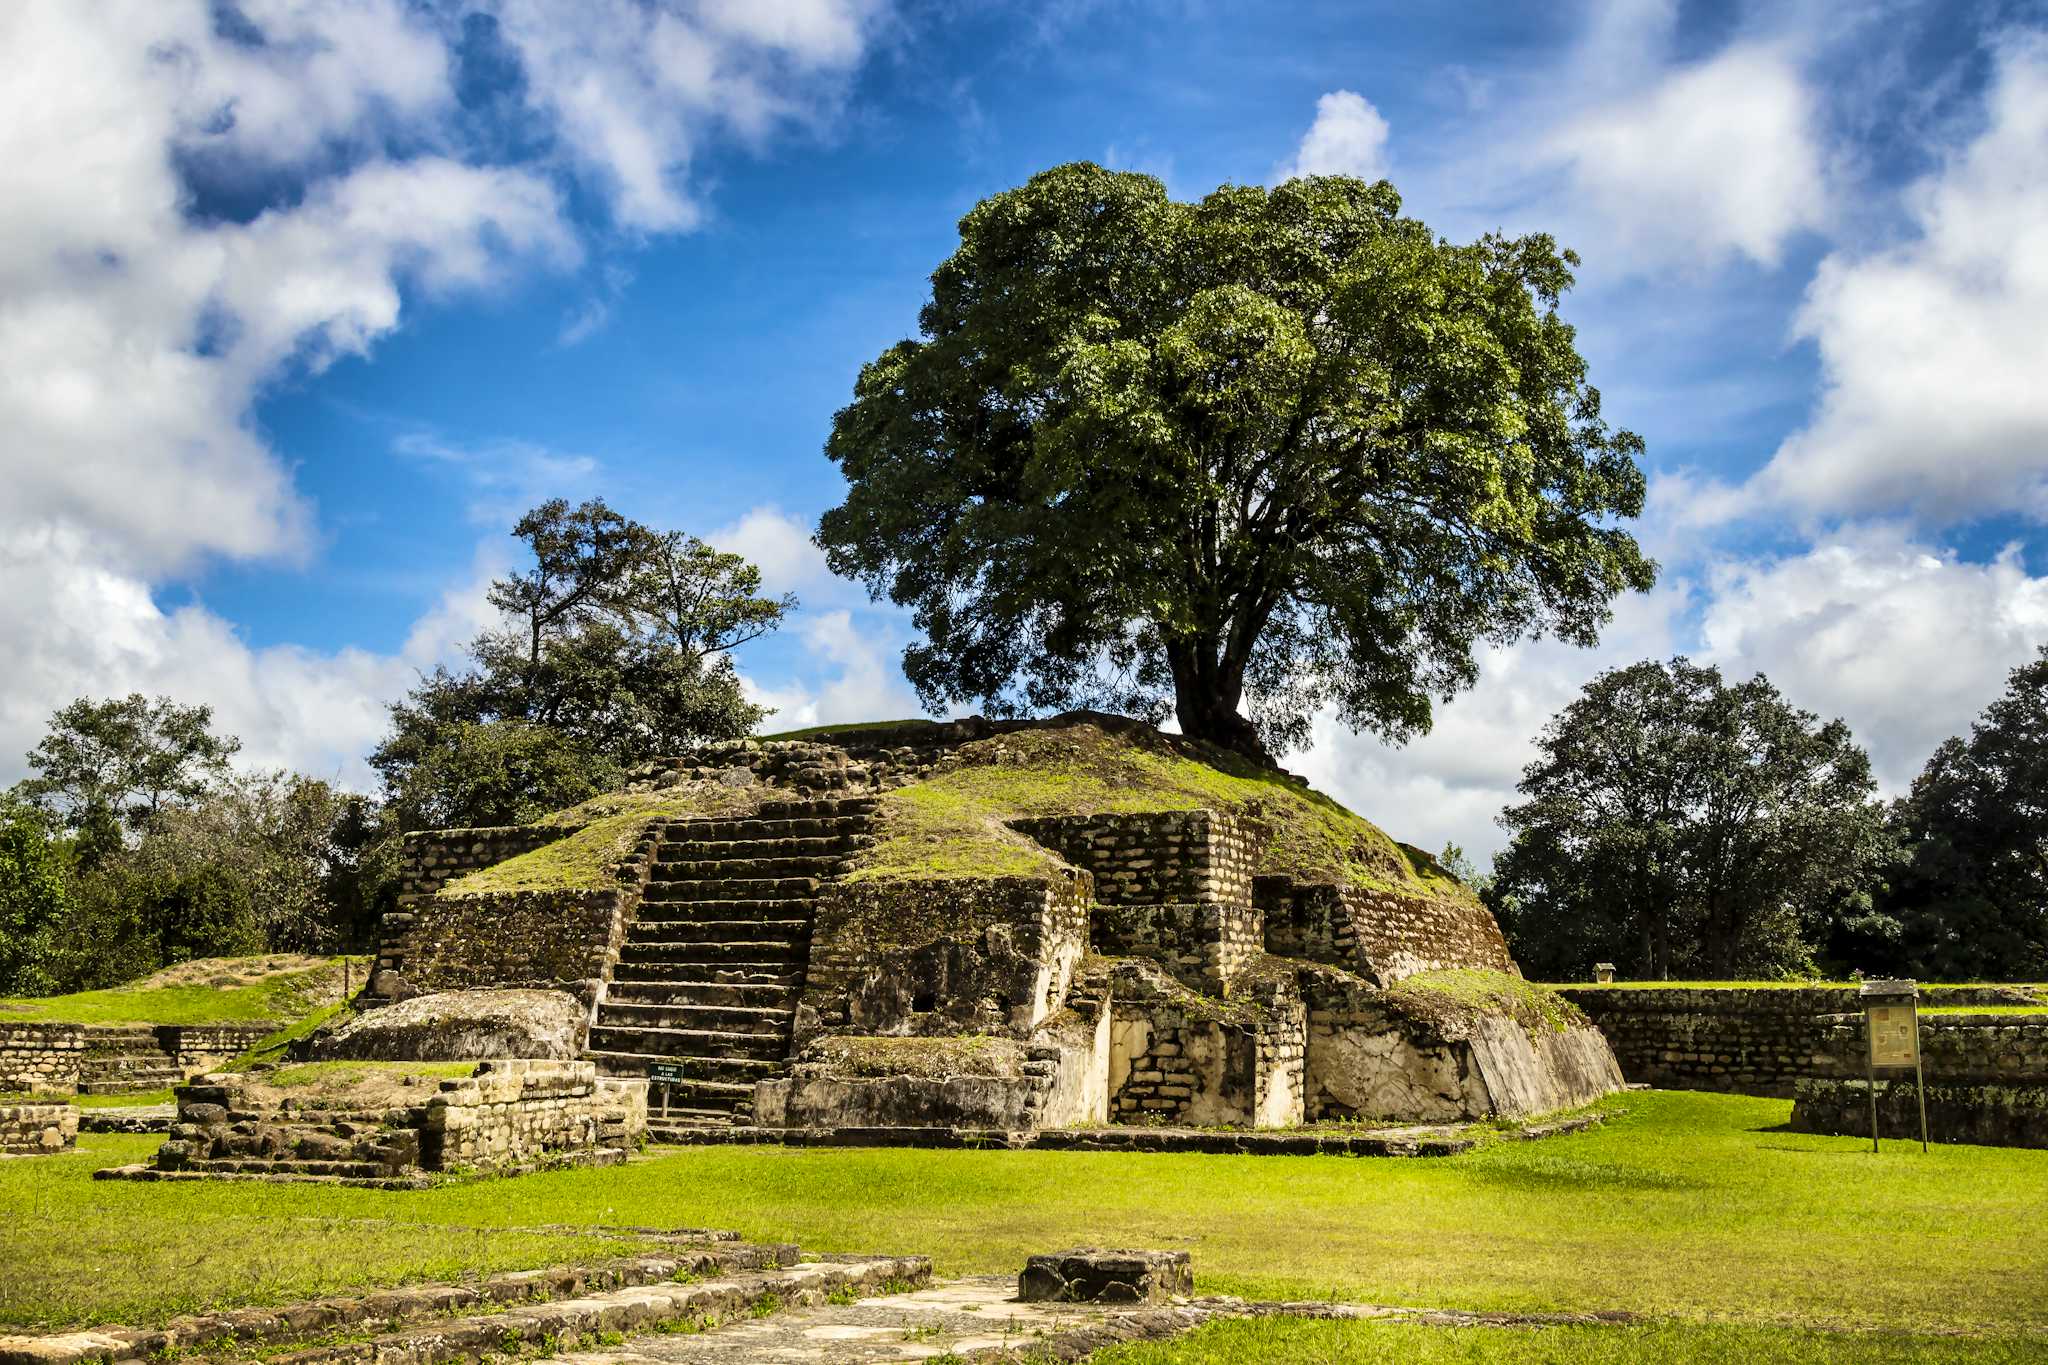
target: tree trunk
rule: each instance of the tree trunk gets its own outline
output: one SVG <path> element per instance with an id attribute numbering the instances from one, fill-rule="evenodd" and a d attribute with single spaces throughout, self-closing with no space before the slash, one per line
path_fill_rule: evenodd
<path id="1" fill-rule="evenodd" d="M 1277 766 L 1251 722 L 1237 712 L 1242 696 L 1242 668 L 1231 668 L 1218 661 L 1219 651 L 1214 641 L 1197 639 L 1170 642 L 1166 649 L 1174 681 L 1177 718 L 1183 735 L 1219 745 L 1269 766 Z"/>

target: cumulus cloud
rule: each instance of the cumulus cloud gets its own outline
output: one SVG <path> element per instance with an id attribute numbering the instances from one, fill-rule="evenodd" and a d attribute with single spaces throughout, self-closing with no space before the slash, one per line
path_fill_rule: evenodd
<path id="1" fill-rule="evenodd" d="M 1590 230 L 1609 240 L 1602 244 L 1642 262 L 1717 263 L 1737 254 L 1769 267 L 1777 264 L 1788 239 L 1826 224 L 1830 206 L 1814 101 L 1792 52 L 1783 44 L 1752 42 L 1732 45 L 1706 61 L 1666 71 L 1647 86 L 1598 103 L 1568 119 L 1549 136 L 1545 150 L 1566 165 Z"/>
<path id="2" fill-rule="evenodd" d="M 834 79 L 858 59 L 880 0 L 810 0 L 768 7 L 719 0 L 568 8 L 502 0 L 423 6 L 399 0 L 113 0 L 89 5 L 27 0 L 0 7 L 0 50 L 13 56 L 0 91 L 0 159 L 9 183 L 0 217 L 0 425 L 7 442 L 8 497 L 0 502 L 0 634 L 11 650 L 0 692 L 0 782 L 12 777 L 50 711 L 78 695 L 144 690 L 215 704 L 223 725 L 244 735 L 249 759 L 364 776 L 358 757 L 383 727 L 382 705 L 475 624 L 474 584 L 461 585 L 420 624 L 404 657 L 252 646 L 205 606 L 159 607 L 156 586 L 220 558 L 305 564 L 316 553 L 315 512 L 251 415 L 273 383 L 373 349 L 415 303 L 496 286 L 518 271 L 574 267 L 584 251 L 558 182 L 567 174 L 612 188 L 616 220 L 647 231 L 687 227 L 700 211 L 689 177 L 693 153 L 720 134 L 754 139 L 829 106 Z M 524 68 L 523 91 L 558 134 L 553 155 L 504 164 L 468 141 L 455 90 L 456 44 L 475 14 L 498 20 Z M 485 448 L 412 437 L 406 453 L 462 467 L 482 515 L 592 469 L 590 461 L 507 440 Z M 225 189 L 249 212 L 207 212 L 206 197 Z M 625 286 L 607 269 L 603 299 Z"/>
<path id="3" fill-rule="evenodd" d="M 845 722 L 917 716 L 923 711 L 897 664 L 896 644 L 887 630 L 876 630 L 874 621 L 857 619 L 852 611 L 841 609 L 805 615 L 797 632 L 807 658 L 802 672 L 811 675 L 808 681 L 799 676 L 780 686 L 764 686 L 742 672 L 742 686 L 749 700 L 773 708 L 772 729 L 782 730 Z"/>
<path id="4" fill-rule="evenodd" d="M 880 0 L 802 0 L 770 5 L 747 0 L 702 0 L 697 5 L 645 4 L 638 0 L 588 0 L 570 7 L 545 0 L 501 0 L 497 20 L 526 70 L 528 103 L 548 118 L 578 167 L 601 187 L 621 225 L 648 232 L 693 228 L 704 208 L 687 181 L 692 161 L 707 137 L 724 132 L 755 142 L 779 126 L 816 117 L 828 104 L 833 82 L 852 67 L 882 11 Z"/>
<path id="5" fill-rule="evenodd" d="M 1272 177 L 1276 183 L 1292 178 L 1319 175 L 1345 175 L 1368 181 L 1380 180 L 1387 172 L 1386 148 L 1390 130 L 1386 120 L 1370 102 L 1356 92 L 1341 89 L 1324 94 L 1317 101 L 1315 119 L 1303 137 L 1292 160 L 1275 169 Z"/>
<path id="6" fill-rule="evenodd" d="M 1823 261 L 1800 310 L 1796 334 L 1818 345 L 1825 388 L 1811 423 L 1786 441 L 1750 491 L 1755 504 L 1790 504 L 1824 514 L 1856 516 L 1907 511 L 1938 522 L 2018 510 L 2048 521 L 2048 368 L 2048 250 L 2048 38 L 2012 37 L 2000 49 L 1980 132 L 1906 196 L 1913 230 L 1910 240 L 1876 252 L 1837 251 Z"/>

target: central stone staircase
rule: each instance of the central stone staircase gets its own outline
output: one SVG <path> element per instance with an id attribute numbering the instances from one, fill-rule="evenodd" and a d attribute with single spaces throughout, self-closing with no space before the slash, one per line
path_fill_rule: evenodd
<path id="1" fill-rule="evenodd" d="M 608 1076 L 650 1076 L 650 1134 L 658 1139 L 663 1129 L 723 1126 L 750 1116 L 754 1084 L 781 1071 L 787 1063 L 794 1012 L 807 970 L 814 904 L 821 885 L 837 873 L 845 859 L 871 841 L 872 798 L 769 802 L 749 819 L 706 818 L 670 822 L 659 830 L 654 867 L 592 1026 L 585 1054 Z"/>

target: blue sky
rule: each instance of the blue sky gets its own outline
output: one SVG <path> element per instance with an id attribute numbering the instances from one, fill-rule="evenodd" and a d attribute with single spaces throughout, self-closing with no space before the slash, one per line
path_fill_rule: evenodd
<path id="1" fill-rule="evenodd" d="M 2048 635 L 2048 266 L 2048 15 L 2025 4 L 945 4 L 882 0 L 355 0 L 144 0 L 131 6 L 28 2 L 0 8 L 0 160 L 13 184 L 0 207 L 0 449 L 15 493 L 0 515 L 0 781 L 13 777 L 48 712 L 72 697 L 139 689 L 213 703 L 257 763 L 288 764 L 363 785 L 386 703 L 485 621 L 480 588 L 514 553 L 505 528 L 544 496 L 589 497 L 750 553 L 805 605 L 786 631 L 741 656 L 748 682 L 791 723 L 913 713 L 896 661 L 909 625 L 827 574 L 806 535 L 842 488 L 820 445 L 862 361 L 906 334 L 968 207 L 1050 165 L 1081 158 L 1160 176 L 1179 198 L 1308 171 L 1387 176 L 1440 233 L 1550 230 L 1586 258 L 1567 308 L 1613 420 L 1645 435 L 1654 494 L 1640 531 L 1667 568 L 1657 592 L 1625 603 L 1598 650 L 1533 643 L 1486 655 L 1480 686 L 1442 709 L 1436 733 L 1400 751 L 1326 726 L 1290 763 L 1415 842 L 1497 846 L 1493 821 L 1543 721 L 1599 668 L 1683 649 L 1742 675 L 1763 669 L 1800 705 L 1848 719 L 1895 791 Z"/>

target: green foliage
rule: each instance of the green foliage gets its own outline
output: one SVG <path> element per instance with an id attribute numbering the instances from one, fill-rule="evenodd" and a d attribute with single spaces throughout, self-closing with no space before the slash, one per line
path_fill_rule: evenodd
<path id="1" fill-rule="evenodd" d="M 69 829 L 93 835 L 94 853 L 104 850 L 108 816 L 121 821 L 130 832 L 143 830 L 166 805 L 195 800 L 227 772 L 227 760 L 241 748 L 238 738 L 214 736 L 210 707 L 182 706 L 163 696 L 152 701 L 133 693 L 125 698 L 97 701 L 81 698 L 53 714 L 46 736 L 27 757 L 34 775 L 16 789 L 23 795 L 62 815 Z"/>
<path id="2" fill-rule="evenodd" d="M 1727 978 L 1743 973 L 1811 974 L 1811 954 L 1836 918 L 1868 910 L 1877 875 L 1891 850 L 1867 757 L 1840 720 L 1827 722 L 1789 705 L 1764 676 L 1726 685 L 1718 672 L 1677 657 L 1668 664 L 1650 661 L 1600 674 L 1544 729 L 1541 757 L 1525 770 L 1519 789 L 1526 800 L 1500 816 L 1515 838 L 1498 859 L 1488 897 L 1524 969 L 1555 979 L 1584 979 L 1596 959 L 1614 961 L 1626 977 L 1663 977 L 1680 970 Z"/>
<path id="3" fill-rule="evenodd" d="M 675 752 L 702 739 L 747 735 L 768 712 L 746 701 L 728 651 L 776 628 L 794 599 L 762 597 L 758 568 L 677 532 L 654 532 L 594 500 L 573 508 L 558 498 L 531 511 L 513 528 L 532 553 L 532 566 L 492 583 L 489 600 L 504 614 L 500 626 L 480 633 L 468 647 L 472 665 L 461 673 L 438 669 L 392 709 L 393 732 L 371 757 L 405 828 L 470 827 L 522 823 L 607 790 L 622 767 L 652 754 Z"/>
<path id="4" fill-rule="evenodd" d="M 826 447 L 851 484 L 845 504 L 825 514 L 818 533 L 833 568 L 913 611 L 927 641 L 905 651 L 906 673 L 930 707 L 977 699 L 992 715 L 1096 705 L 1157 719 L 1171 706 L 1184 732 L 1249 752 L 1304 743 L 1311 715 L 1327 704 L 1346 724 L 1397 739 L 1428 730 L 1433 702 L 1472 683 L 1474 647 L 1541 631 L 1590 643 L 1620 592 L 1648 588 L 1655 569 L 1611 519 L 1638 515 L 1645 494 L 1638 437 L 1608 429 L 1558 304 L 1577 259 L 1543 235 L 1452 244 L 1401 213 L 1394 187 L 1335 176 L 1220 188 L 1196 204 L 1172 202 L 1157 179 L 1076 162 L 981 202 L 961 221 L 959 249 L 935 271 L 919 330 L 866 365 Z"/>
<path id="5" fill-rule="evenodd" d="M 2027 979 L 2048 975 L 2048 645 L 2036 660 L 2011 672 L 2005 693 L 1988 707 L 1968 738 L 1942 743 L 1896 811 L 1896 824 L 1909 852 L 1883 903 L 1897 927 L 1887 939 L 1855 945 L 1877 961 L 1864 964 L 1928 976 Z"/>
<path id="6" fill-rule="evenodd" d="M 468 873 L 441 888 L 444 895 L 468 895 L 523 891 L 601 889 L 615 885 L 618 868 L 655 821 L 733 813 L 750 807 L 753 799 L 741 790 L 714 784 L 692 784 L 651 793 L 613 793 L 552 814 L 546 822 L 580 827 L 577 832 L 500 863 Z"/>
<path id="7" fill-rule="evenodd" d="M 74 911 L 66 882 L 68 852 L 43 811 L 0 792 L 0 993 L 41 994 L 57 988 L 51 971 L 52 937 Z"/>

